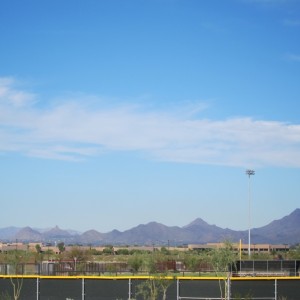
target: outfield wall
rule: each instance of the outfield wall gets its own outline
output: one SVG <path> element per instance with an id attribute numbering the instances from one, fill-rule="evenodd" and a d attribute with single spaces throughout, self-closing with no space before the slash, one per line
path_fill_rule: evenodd
<path id="1" fill-rule="evenodd" d="M 13 282 L 15 286 L 22 284 L 20 300 L 119 300 L 132 299 L 144 300 L 142 297 L 137 295 L 137 286 L 150 278 L 147 276 L 141 276 L 115 277 L 111 276 L 89 277 L 80 276 L 76 277 L 64 276 L 0 276 L 0 297 L 9 294 L 12 298 L 13 294 Z M 227 281 L 230 288 L 230 300 L 237 299 L 274 300 L 300 300 L 300 277 L 294 277 L 238 278 L 232 277 Z M 167 300 L 191 299 L 214 300 L 221 299 L 219 282 L 218 278 L 192 277 L 179 277 L 175 278 L 169 277 L 170 285 L 167 290 Z M 225 281 L 220 277 L 222 290 L 224 290 Z"/>

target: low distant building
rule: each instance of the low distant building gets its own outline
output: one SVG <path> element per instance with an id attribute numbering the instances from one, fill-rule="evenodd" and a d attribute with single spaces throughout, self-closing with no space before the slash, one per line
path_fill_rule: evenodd
<path id="1" fill-rule="evenodd" d="M 8 251 L 17 250 L 21 250 L 25 251 L 29 250 L 29 246 L 20 242 L 15 242 L 17 243 L 0 243 L 0 252 L 3 253 L 7 253 Z"/>
<path id="2" fill-rule="evenodd" d="M 262 253 L 281 252 L 288 252 L 290 247 L 289 245 L 285 244 L 250 244 L 250 250 L 253 253 Z M 189 244 L 188 247 L 189 250 L 198 250 L 202 251 L 216 249 L 224 246 L 224 243 L 208 243 L 206 244 Z M 238 252 L 240 252 L 240 251 L 244 253 L 248 252 L 249 246 L 248 244 L 244 244 L 234 243 L 232 245 L 234 250 Z"/>

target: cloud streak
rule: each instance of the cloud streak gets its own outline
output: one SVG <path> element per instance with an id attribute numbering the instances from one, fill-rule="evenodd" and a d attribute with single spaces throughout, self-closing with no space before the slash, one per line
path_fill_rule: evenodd
<path id="1" fill-rule="evenodd" d="M 123 105 L 108 107 L 100 101 L 100 106 L 90 105 L 77 99 L 61 101 L 47 108 L 41 108 L 35 103 L 36 96 L 16 88 L 14 80 L 2 78 L 0 82 L 0 151 L 4 153 L 15 152 L 24 155 L 50 159 L 71 160 L 80 160 L 101 155 L 106 152 L 119 151 L 132 151 L 139 152 L 150 159 L 165 161 L 218 165 L 239 166 L 243 167 L 272 166 L 300 167 L 300 125 L 273 121 L 257 120 L 248 117 L 242 118 L 230 118 L 222 120 L 212 120 L 199 117 L 199 111 L 197 117 L 184 108 L 180 111 L 176 110 L 147 110 L 139 106 Z"/>
<path id="2" fill-rule="evenodd" d="M 286 59 L 290 61 L 293 61 L 300 62 L 300 55 L 296 54 L 295 54 L 290 53 L 286 54 Z"/>

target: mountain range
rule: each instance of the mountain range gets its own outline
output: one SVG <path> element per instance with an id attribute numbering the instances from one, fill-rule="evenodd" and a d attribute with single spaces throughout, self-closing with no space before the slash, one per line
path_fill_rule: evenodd
<path id="1" fill-rule="evenodd" d="M 248 230 L 242 231 L 221 228 L 215 225 L 211 225 L 200 218 L 198 218 L 184 227 L 173 226 L 168 226 L 155 222 L 151 222 L 147 224 L 141 224 L 123 232 L 115 230 L 105 233 L 101 233 L 95 230 L 91 230 L 81 233 L 71 230 L 62 230 L 57 226 L 50 229 L 34 229 L 30 227 L 19 228 L 15 227 L 8 227 L 0 229 L 0 241 L 9 242 L 15 241 L 30 242 L 39 242 L 50 243 L 62 241 L 66 244 L 78 244 L 101 245 L 113 244 L 116 245 L 150 245 L 154 244 L 165 245 L 202 244 L 227 240 L 234 242 L 241 240 L 245 243 L 248 241 Z M 251 229 L 251 243 L 257 243 L 284 244 L 296 244 L 300 243 L 300 209 L 298 208 L 288 215 L 279 220 L 275 220 L 263 227 Z"/>

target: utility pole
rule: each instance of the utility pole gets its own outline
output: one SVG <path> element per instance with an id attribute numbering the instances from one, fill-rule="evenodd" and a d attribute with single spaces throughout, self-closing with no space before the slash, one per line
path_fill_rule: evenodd
<path id="1" fill-rule="evenodd" d="M 248 229 L 248 255 L 250 259 L 251 253 L 251 183 L 250 185 L 251 180 L 250 179 L 252 175 L 255 175 L 255 171 L 250 169 L 249 169 L 247 170 L 246 171 L 246 176 L 247 174 L 249 179 L 248 182 L 248 224 L 249 228 Z"/>

